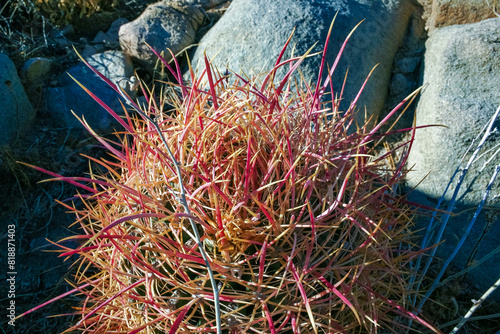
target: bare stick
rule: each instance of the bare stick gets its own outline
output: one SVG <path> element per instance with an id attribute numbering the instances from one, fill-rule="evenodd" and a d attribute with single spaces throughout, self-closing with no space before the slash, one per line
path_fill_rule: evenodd
<path id="1" fill-rule="evenodd" d="M 494 182 L 497 176 L 500 171 L 500 165 L 496 166 L 496 167 L 494 172 L 489 183 L 481 201 L 477 209 L 466 230 L 462 236 L 459 242 L 452 253 L 448 258 L 442 267 L 439 273 L 435 279 L 430 289 L 427 291 L 420 304 L 423 305 L 433 292 L 436 288 L 449 265 L 461 248 L 473 227 L 480 213 L 486 202 Z"/>
<path id="2" fill-rule="evenodd" d="M 135 77 L 130 78 L 132 79 L 124 78 L 120 79 L 117 86 L 121 95 L 125 100 L 127 104 L 131 106 L 144 118 L 148 120 L 154 127 L 166 149 L 175 167 L 180 189 L 180 196 L 179 200 L 185 211 L 191 217 L 191 212 L 188 205 L 185 193 L 180 166 L 180 163 L 176 160 L 174 155 L 165 139 L 157 122 L 141 110 L 132 102 L 130 97 L 128 96 L 120 85 L 121 81 L 127 81 L 130 87 L 136 87 L 138 83 L 136 81 Z M 197 227 L 194 221 L 190 217 L 189 220 L 194 233 L 195 239 L 208 271 L 214 294 L 214 301 L 216 320 L 217 334 L 221 334 L 221 318 L 220 309 L 219 290 L 207 255 L 205 251 L 199 235 Z"/>
<path id="3" fill-rule="evenodd" d="M 479 300 L 473 300 L 473 305 L 469 310 L 467 313 L 459 323 L 450 333 L 450 334 L 454 334 L 458 332 L 458 331 L 469 319 L 472 315 L 480 306 L 484 300 L 496 290 L 500 285 L 500 278 L 499 278 L 494 285 L 489 288 L 481 297 Z"/>
<path id="4" fill-rule="evenodd" d="M 451 199 L 447 208 L 447 212 L 452 212 L 457 197 L 466 175 L 469 170 L 471 166 L 475 161 L 479 153 L 486 141 L 493 132 L 494 131 L 493 126 L 500 113 L 500 105 L 490 120 L 487 128 L 481 140 L 478 144 L 472 155 L 464 168 L 461 172 L 460 176 Z M 438 244 L 441 240 L 443 234 L 450 217 L 449 213 L 444 216 L 444 217 L 440 224 L 440 228 L 433 244 Z M 431 252 L 430 256 L 426 264 L 422 273 L 422 275 L 424 278 L 431 264 L 437 250 L 437 247 L 434 247 Z M 423 298 L 419 304 L 418 309 L 420 311 L 427 298 Z M 420 284 L 420 282 L 416 290 L 418 291 Z"/>

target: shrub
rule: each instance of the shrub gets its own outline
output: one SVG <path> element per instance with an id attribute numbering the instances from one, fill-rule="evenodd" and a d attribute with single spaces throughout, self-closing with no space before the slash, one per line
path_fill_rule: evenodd
<path id="1" fill-rule="evenodd" d="M 36 0 L 36 6 L 44 12 L 50 15 L 50 18 L 53 23 L 59 24 L 72 22 L 75 18 L 86 16 L 88 17 L 99 11 L 112 8 L 118 5 L 118 0 Z"/>

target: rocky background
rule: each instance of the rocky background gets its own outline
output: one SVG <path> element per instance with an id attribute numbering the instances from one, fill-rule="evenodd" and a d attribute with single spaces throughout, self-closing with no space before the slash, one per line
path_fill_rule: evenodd
<path id="1" fill-rule="evenodd" d="M 321 50 L 331 22 L 337 13 L 326 61 L 332 64 L 345 38 L 360 21 L 365 20 L 355 31 L 333 78 L 339 89 L 349 68 L 343 104 L 347 108 L 374 65 L 378 64 L 358 104 L 363 115 L 381 119 L 393 107 L 417 88 L 423 86 L 422 92 L 396 125 L 399 129 L 412 126 L 415 115 L 417 125 L 443 125 L 418 130 L 408 164 L 407 191 L 411 200 L 421 205 L 435 207 L 467 150 L 500 105 L 500 20 L 496 0 L 383 0 L 377 1 L 343 0 L 167 0 L 155 3 L 147 0 L 115 1 L 87 15 L 63 15 L 48 8 L 35 8 L 31 2 L 10 0 L 0 11 L 0 197 L 0 237 L 6 241 L 6 225 L 17 224 L 18 314 L 67 289 L 62 277 L 71 273 L 68 264 L 45 250 L 53 250 L 46 239 L 56 241 L 72 233 L 69 227 L 73 218 L 54 202 L 74 196 L 75 189 L 58 182 L 35 184 L 47 177 L 15 162 L 24 161 L 68 176 L 85 174 L 89 163 L 81 154 L 96 156 L 102 153 L 70 111 L 83 116 L 94 129 L 105 135 L 118 128 L 112 118 L 80 89 L 68 73 L 116 110 L 122 109 L 119 97 L 78 60 L 75 50 L 113 81 L 138 73 L 139 77 L 150 84 L 156 78 L 169 79 L 146 44 L 159 51 L 170 49 L 187 69 L 186 54 L 195 68 L 202 71 L 204 51 L 219 68 L 253 75 L 270 68 L 294 28 L 295 55 L 302 54 L 318 41 L 315 51 Z M 466 271 L 466 275 L 450 281 L 432 296 L 443 307 L 426 309 L 426 315 L 441 324 L 458 319 L 500 275 L 500 218 L 499 183 L 497 179 L 487 202 L 462 249 L 452 263 L 448 276 Z M 494 168 L 499 164 L 500 137 L 496 129 L 465 179 L 443 237 L 444 242 L 436 256 L 446 259 L 464 233 L 483 195 Z M 46 315 L 70 312 L 68 301 L 18 321 L 18 333 L 61 332 L 68 318 L 45 319 Z M 467 323 L 467 333 L 495 333 L 500 323 L 494 318 Z M 320 57 L 307 60 L 301 70 L 306 77 L 314 81 Z M 497 313 L 500 294 L 499 290 L 482 307 L 483 314 Z M 417 230 L 427 228 L 430 212 L 424 213 L 418 218 Z M 440 203 L 440 209 L 447 210 L 456 181 Z M 431 275 L 440 271 L 441 261 L 431 267 Z M 2 251 L 0 279 L 4 280 L 4 256 Z M 409 138 L 395 135 L 393 146 Z M 170 60 L 170 53 L 164 52 L 165 59 Z M 498 119 L 493 128 L 500 127 Z"/>

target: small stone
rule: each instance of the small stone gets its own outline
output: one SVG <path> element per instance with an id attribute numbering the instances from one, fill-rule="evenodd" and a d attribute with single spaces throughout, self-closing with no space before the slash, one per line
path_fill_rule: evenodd
<path id="1" fill-rule="evenodd" d="M 106 43 L 109 39 L 108 35 L 101 31 L 99 31 L 93 40 L 94 43 Z"/>
<path id="2" fill-rule="evenodd" d="M 146 9 L 137 19 L 129 23 L 122 25 L 119 30 L 119 39 L 122 50 L 134 59 L 138 61 L 149 70 L 153 69 L 157 59 L 156 55 L 151 51 L 150 47 L 159 52 L 165 51 L 165 58 L 168 62 L 171 58 L 168 48 L 175 54 L 194 43 L 197 29 L 201 26 L 204 16 L 200 8 L 176 1 L 164 1 L 148 6 Z"/>
<path id="3" fill-rule="evenodd" d="M 54 40 L 56 44 L 59 48 L 68 48 L 70 43 L 64 36 L 60 36 L 62 37 L 56 38 Z"/>
<path id="4" fill-rule="evenodd" d="M 79 117 L 83 116 L 92 128 L 103 131 L 108 131 L 115 127 L 119 127 L 111 115 L 96 102 L 72 79 L 65 72 L 59 79 L 60 87 L 50 87 L 45 90 L 47 108 L 53 117 L 63 122 L 65 126 L 72 128 L 83 128 L 79 121 L 72 115 L 71 110 Z M 115 84 L 117 84 L 121 78 L 129 78 L 134 74 L 134 69 L 130 58 L 122 52 L 118 51 L 108 51 L 92 55 L 87 60 L 90 65 L 94 67 Z M 116 112 L 120 115 L 123 111 L 120 101 L 120 95 L 116 92 L 90 70 L 85 64 L 81 63 L 68 70 L 68 73 L 77 80 Z"/>
<path id="5" fill-rule="evenodd" d="M 119 18 L 112 23 L 106 34 L 111 42 L 118 42 L 119 40 L 119 30 L 122 25 L 129 23 L 129 22 L 130 21 L 125 18 Z"/>
<path id="6" fill-rule="evenodd" d="M 133 66 L 130 58 L 121 51 L 106 51 L 106 52 L 94 55 L 88 59 L 89 64 L 105 76 L 116 84 L 118 84 L 119 79 L 126 77 L 127 78 L 131 77 L 133 73 Z"/>
<path id="7" fill-rule="evenodd" d="M 9 144 L 15 141 L 19 135 L 28 129 L 34 116 L 34 110 L 27 96 L 19 78 L 14 63 L 5 55 L 0 52 L 0 120 L 0 146 Z"/>
<path id="8" fill-rule="evenodd" d="M 32 58 L 26 61 L 21 70 L 21 76 L 25 82 L 29 86 L 39 86 L 46 80 L 48 76 L 55 67 L 55 63 L 51 60 L 47 58 L 41 57 L 35 57 L 37 58 Z"/>
<path id="9" fill-rule="evenodd" d="M 89 44 L 85 45 L 84 49 L 81 54 L 82 57 L 86 59 L 87 58 L 97 53 L 99 53 L 98 52 L 95 47 Z"/>

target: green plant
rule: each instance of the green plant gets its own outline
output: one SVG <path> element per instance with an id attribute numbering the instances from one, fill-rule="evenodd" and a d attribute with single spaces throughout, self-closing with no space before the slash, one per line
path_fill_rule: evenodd
<path id="1" fill-rule="evenodd" d="M 78 329 L 87 333 L 202 333 L 206 332 L 243 333 L 374 333 L 383 328 L 394 332 L 403 327 L 398 317 L 411 319 L 437 332 L 430 324 L 407 309 L 409 269 L 408 263 L 420 254 L 413 245 L 410 231 L 412 211 L 394 189 L 402 177 L 405 154 L 397 167 L 387 169 L 384 156 L 375 158 L 372 144 L 386 136 L 377 134 L 379 128 L 415 94 L 407 98 L 373 129 L 355 124 L 355 100 L 344 113 L 339 108 L 340 97 L 327 102 L 330 79 L 311 87 L 296 74 L 301 63 L 309 55 L 281 60 L 289 40 L 272 70 L 260 79 L 246 80 L 239 75 L 223 76 L 205 59 L 206 70 L 198 78 L 191 69 L 191 86 L 184 85 L 179 68 L 173 69 L 165 62 L 178 84 L 165 84 L 157 104 L 154 92 L 141 85 L 148 105 L 138 106 L 118 87 L 93 69 L 97 74 L 126 99 L 141 117 L 120 117 L 93 94 L 87 90 L 125 129 L 115 142 L 103 139 L 82 123 L 111 154 L 111 159 L 91 159 L 105 171 L 91 172 L 89 177 L 66 177 L 33 167 L 81 188 L 82 209 L 63 204 L 75 213 L 83 234 L 59 241 L 63 257 L 80 256 L 75 264 L 79 269 L 74 279 L 74 289 L 25 313 L 31 312 L 69 294 L 81 294 L 83 303 L 73 311 L 80 319 L 69 331 Z M 67 240 L 83 241 L 80 247 L 72 250 L 64 245 Z M 318 78 L 322 77 L 325 60 L 324 52 Z M 279 69 L 285 73 L 281 80 L 276 78 Z M 199 243 L 190 220 L 201 237 Z M 208 266 L 201 249 L 208 253 Z"/>

